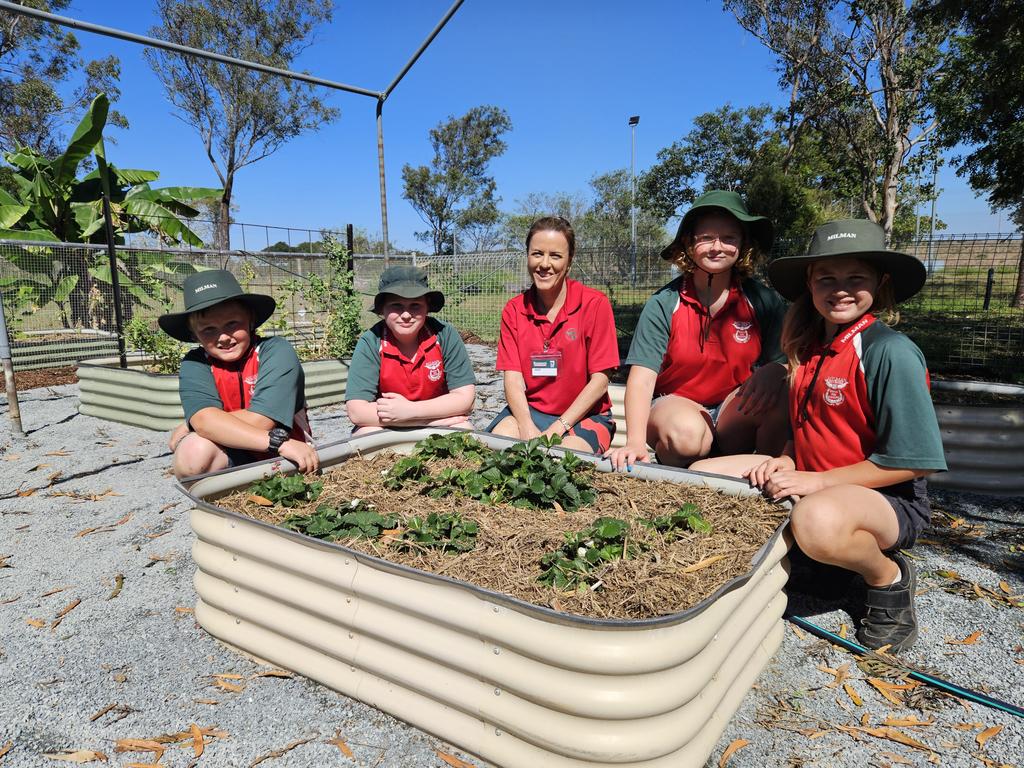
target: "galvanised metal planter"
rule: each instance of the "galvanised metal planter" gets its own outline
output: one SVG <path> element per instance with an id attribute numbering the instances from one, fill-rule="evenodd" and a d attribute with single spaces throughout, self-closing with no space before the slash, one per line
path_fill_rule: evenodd
<path id="1" fill-rule="evenodd" d="M 599 620 L 557 612 L 454 579 L 387 562 L 334 543 L 314 539 L 217 507 L 216 499 L 278 469 L 273 460 L 183 481 L 182 490 L 193 500 L 196 618 L 208 632 L 238 649 L 308 677 L 405 720 L 495 764 L 509 768 L 615 766 L 653 768 L 702 766 L 755 679 L 782 642 L 788 541 L 783 524 L 753 559 L 749 572 L 727 584 L 691 610 L 647 620 Z M 380 432 L 335 443 L 319 450 L 324 468 L 386 449 L 408 454 L 415 442 L 443 429 L 420 429 L 406 432 Z M 636 464 L 637 483 L 647 479 L 706 484 L 740 495 L 756 494 L 740 481 L 676 469 Z M 495 449 L 510 445 L 509 439 L 478 433 L 473 435 Z"/>
<path id="2" fill-rule="evenodd" d="M 144 369 L 153 359 L 140 355 L 128 355 L 129 368 L 119 369 L 117 357 L 79 363 L 77 371 L 80 385 L 79 413 L 159 431 L 168 431 L 177 426 L 184 418 L 178 390 L 178 376 L 173 374 L 153 374 Z M 319 360 L 301 363 L 305 374 L 305 390 L 308 407 L 317 407 L 344 401 L 348 372 L 347 360 Z"/>
<path id="3" fill-rule="evenodd" d="M 969 406 L 936 404 L 935 408 L 949 471 L 929 476 L 929 483 L 937 487 L 1005 496 L 1024 496 L 1024 386 L 992 383 L 936 380 L 932 382 L 933 390 L 972 392 L 1005 395 L 1016 400 L 1005 405 L 985 405 Z"/>
<path id="4" fill-rule="evenodd" d="M 15 371 L 22 371 L 66 365 L 72 365 L 83 359 L 106 357 L 117 353 L 116 335 L 99 332 L 92 333 L 80 332 L 69 332 L 58 329 L 53 331 L 28 335 L 23 339 L 11 342 L 12 362 Z"/>

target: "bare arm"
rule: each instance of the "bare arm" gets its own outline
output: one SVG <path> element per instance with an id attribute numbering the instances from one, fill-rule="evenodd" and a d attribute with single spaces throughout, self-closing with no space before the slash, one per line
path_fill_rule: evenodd
<path id="1" fill-rule="evenodd" d="M 525 391 L 526 387 L 525 379 L 521 371 L 505 370 L 503 374 L 504 391 L 509 410 L 518 423 L 521 437 L 528 439 L 540 435 L 540 430 L 535 426 L 531 416 Z"/>
<path id="2" fill-rule="evenodd" d="M 222 446 L 260 452 L 268 450 L 269 442 L 268 430 L 275 425 L 272 421 L 258 414 L 247 413 L 246 417 L 241 418 L 217 408 L 208 407 L 200 410 L 193 416 L 190 423 L 194 431 L 202 437 Z M 265 427 L 257 426 L 249 421 L 252 416 L 270 423 Z"/>
<path id="3" fill-rule="evenodd" d="M 611 461 L 614 468 L 619 469 L 631 466 L 634 461 L 646 461 L 649 457 L 647 449 L 647 430 L 655 384 L 657 379 L 657 372 L 641 365 L 632 365 L 627 380 L 625 399 L 625 413 L 627 432 L 627 444 L 606 454 Z"/>
<path id="4" fill-rule="evenodd" d="M 599 371 L 591 374 L 585 387 L 564 412 L 560 418 L 569 425 L 574 425 L 588 414 L 598 400 L 607 392 L 609 380 L 609 371 Z M 561 435 L 566 431 L 562 423 L 556 422 L 547 431 L 551 431 Z"/>
<path id="5" fill-rule="evenodd" d="M 355 427 L 360 427 L 371 426 L 378 427 L 382 425 L 378 417 L 376 401 L 354 400 L 346 401 L 345 405 L 348 418 L 352 422 Z"/>
<path id="6" fill-rule="evenodd" d="M 907 481 L 930 474 L 931 470 L 888 468 L 879 466 L 867 460 L 858 463 L 821 472 L 799 471 L 792 469 L 780 469 L 769 476 L 764 484 L 764 489 L 774 500 L 788 496 L 803 497 L 832 486 L 841 485 L 857 485 L 869 488 L 880 488 Z"/>
<path id="7" fill-rule="evenodd" d="M 383 393 L 376 403 L 378 418 L 381 426 L 405 426 L 429 423 L 439 419 L 459 416 L 468 417 L 475 403 L 475 385 L 469 384 L 457 388 L 444 395 L 421 401 L 410 401 L 400 395 L 393 393 Z"/>

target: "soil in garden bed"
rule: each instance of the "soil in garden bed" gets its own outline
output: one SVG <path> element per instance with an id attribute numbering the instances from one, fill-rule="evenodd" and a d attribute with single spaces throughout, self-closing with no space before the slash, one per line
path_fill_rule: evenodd
<path id="1" fill-rule="evenodd" d="M 642 619 L 671 614 L 693 607 L 726 582 L 751 570 L 751 559 L 789 514 L 786 510 L 759 497 L 737 497 L 707 488 L 673 483 L 644 481 L 619 474 L 587 472 L 598 494 L 596 502 L 573 511 L 547 511 L 481 503 L 456 492 L 437 499 L 422 494 L 423 486 L 414 481 L 397 490 L 387 490 L 381 480 L 398 458 L 388 451 L 367 459 L 350 459 L 324 474 L 322 494 L 312 503 L 292 508 L 259 506 L 246 488 L 216 501 L 224 508 L 277 525 L 293 514 L 310 514 L 323 504 L 342 509 L 358 498 L 375 506 L 378 514 L 397 517 L 401 530 L 414 515 L 424 518 L 430 513 L 457 513 L 480 524 L 474 549 L 457 554 L 416 546 L 404 549 L 394 531 L 376 539 L 347 539 L 338 543 L 388 560 L 468 582 L 530 602 L 574 614 L 599 618 Z M 542 556 L 563 546 L 569 533 L 585 529 L 601 516 L 618 518 L 630 524 L 627 545 L 636 555 L 599 564 L 594 572 L 597 587 L 583 586 L 567 592 L 539 583 Z M 639 521 L 673 513 L 687 503 L 695 504 L 712 532 L 675 531 L 668 536 L 645 526 Z M 430 472 L 435 476 L 446 467 L 461 468 L 471 466 L 463 458 L 431 459 Z"/>

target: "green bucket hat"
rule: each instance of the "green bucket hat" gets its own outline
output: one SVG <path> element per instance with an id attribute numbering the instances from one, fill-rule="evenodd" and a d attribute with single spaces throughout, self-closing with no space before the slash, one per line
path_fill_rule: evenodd
<path id="1" fill-rule="evenodd" d="M 824 259 L 846 257 L 858 258 L 878 265 L 882 271 L 889 274 L 893 285 L 895 302 L 901 302 L 915 295 L 923 286 L 926 280 L 926 268 L 920 260 L 908 254 L 886 249 L 883 228 L 866 219 L 847 219 L 829 222 L 820 226 L 815 230 L 806 255 L 779 258 L 768 265 L 768 277 L 774 288 L 786 299 L 794 301 L 807 290 L 807 270 L 810 265 Z"/>
<path id="2" fill-rule="evenodd" d="M 683 249 L 684 245 L 683 241 L 684 235 L 692 230 L 696 217 L 713 209 L 721 209 L 746 225 L 763 254 L 769 254 L 773 240 L 773 225 L 767 217 L 750 214 L 741 196 L 736 192 L 724 190 L 711 190 L 700 196 L 683 217 L 680 223 L 674 241 L 661 251 L 661 258 L 668 260 L 674 259 Z"/>
<path id="3" fill-rule="evenodd" d="M 426 297 L 429 312 L 436 312 L 443 308 L 445 301 L 443 294 L 439 291 L 429 289 L 427 275 L 424 270 L 416 267 L 403 265 L 390 267 L 383 272 L 380 278 L 378 292 L 374 299 L 373 311 L 380 314 L 380 305 L 385 294 L 391 294 L 406 298 Z"/>
<path id="4" fill-rule="evenodd" d="M 165 314 L 158 318 L 158 323 L 161 329 L 173 338 L 185 342 L 196 341 L 188 324 L 188 318 L 190 314 L 208 309 L 224 301 L 235 300 L 243 302 L 252 312 L 254 321 L 253 328 L 259 327 L 272 315 L 276 306 L 276 300 L 270 296 L 261 294 L 245 293 L 234 276 L 226 270 L 208 270 L 195 273 L 186 277 L 183 288 L 185 311 Z"/>

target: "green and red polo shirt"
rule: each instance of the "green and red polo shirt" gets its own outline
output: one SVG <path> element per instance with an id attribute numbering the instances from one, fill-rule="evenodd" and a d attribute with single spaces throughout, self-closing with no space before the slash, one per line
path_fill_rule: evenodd
<path id="1" fill-rule="evenodd" d="M 562 415 L 586 386 L 592 373 L 618 368 L 620 362 L 613 314 L 610 302 L 604 294 L 571 279 L 566 279 L 566 296 L 564 304 L 553 321 L 537 311 L 535 289 L 530 288 L 506 303 L 502 314 L 496 366 L 499 371 L 519 371 L 524 377 L 528 404 L 540 412 L 551 415 Z M 545 357 L 556 362 L 548 371 L 556 371 L 556 375 L 535 375 L 535 356 Z M 610 411 L 611 403 L 606 392 L 593 406 L 586 416 Z"/>
<path id="2" fill-rule="evenodd" d="M 646 303 L 639 319 L 626 361 L 627 365 L 639 365 L 658 372 L 654 396 L 670 394 L 682 396 L 707 406 L 719 405 L 732 390 L 747 380 L 754 368 L 770 362 L 784 362 L 779 343 L 785 304 L 777 293 L 753 279 L 738 280 L 734 277 L 725 305 L 710 319 L 695 292 L 692 274 L 683 274 L 658 291 Z"/>
<path id="3" fill-rule="evenodd" d="M 886 468 L 946 470 L 941 437 L 929 392 L 929 380 L 924 355 L 910 339 L 867 314 L 837 334 L 831 342 L 807 351 L 790 386 L 789 407 L 794 436 L 796 469 L 819 472 L 867 461 Z"/>
<path id="4" fill-rule="evenodd" d="M 304 441 L 309 428 L 305 412 L 304 373 L 294 349 L 284 337 L 275 336 L 265 339 L 255 337 L 247 355 L 236 363 L 226 365 L 208 356 L 201 347 L 191 350 L 182 361 L 179 377 L 179 390 L 186 421 L 190 425 L 191 418 L 200 410 L 211 407 L 230 412 L 244 409 L 267 417 L 291 430 L 291 438 Z"/>
<path id="5" fill-rule="evenodd" d="M 384 321 L 379 322 L 362 334 L 355 348 L 349 370 L 345 401 L 355 400 L 375 401 L 385 392 L 397 393 L 411 401 L 421 401 L 435 398 L 463 386 L 475 383 L 475 376 L 464 344 L 454 326 L 429 316 L 420 334 L 419 347 L 411 358 L 405 356 L 391 341 Z"/>

